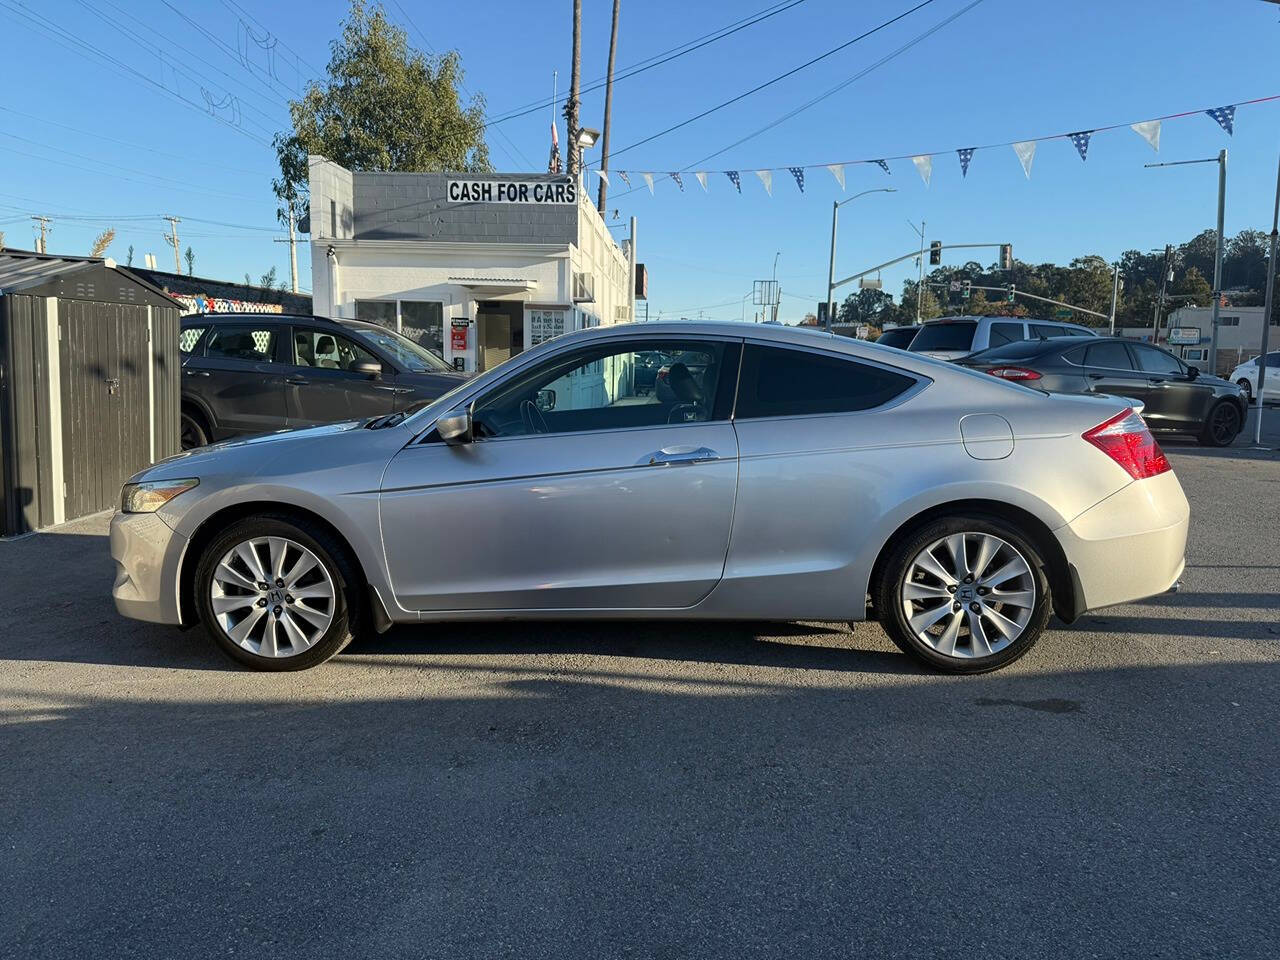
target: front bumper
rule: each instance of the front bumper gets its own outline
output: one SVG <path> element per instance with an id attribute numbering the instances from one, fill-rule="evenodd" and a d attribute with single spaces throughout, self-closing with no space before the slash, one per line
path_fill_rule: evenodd
<path id="1" fill-rule="evenodd" d="M 1165 592 L 1179 580 L 1185 566 L 1185 547 L 1189 522 L 1189 505 L 1174 472 L 1168 471 L 1155 477 L 1133 482 L 1055 531 L 1074 576 L 1075 614 L 1102 607 L 1134 601 Z"/>
<path id="2" fill-rule="evenodd" d="M 152 622 L 177 625 L 181 623 L 179 599 L 178 571 L 187 543 L 187 539 L 173 530 L 155 513 L 126 514 L 116 511 L 110 525 L 110 550 L 116 568 L 112 594 L 118 612 L 125 617 Z"/>

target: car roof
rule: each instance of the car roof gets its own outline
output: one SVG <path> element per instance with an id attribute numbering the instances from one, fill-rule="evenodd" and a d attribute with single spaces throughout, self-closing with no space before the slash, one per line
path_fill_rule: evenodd
<path id="1" fill-rule="evenodd" d="M 287 313 L 273 313 L 244 311 L 238 312 L 199 313 L 184 315 L 180 321 L 184 325 L 200 323 L 217 323 L 223 321 L 243 322 L 248 321 L 273 322 L 287 322 L 302 321 L 324 325 L 344 326 L 345 324 L 331 318 L 310 315 Z"/>

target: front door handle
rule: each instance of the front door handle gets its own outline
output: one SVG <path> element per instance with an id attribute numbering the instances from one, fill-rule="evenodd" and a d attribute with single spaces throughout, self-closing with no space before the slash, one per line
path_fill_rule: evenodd
<path id="1" fill-rule="evenodd" d="M 719 456 L 715 451 L 704 446 L 700 447 L 679 446 L 663 448 L 648 455 L 644 461 L 649 466 L 659 466 L 691 464 L 718 460 Z"/>
<path id="2" fill-rule="evenodd" d="M 204 377 L 209 377 L 209 372 L 202 370 L 195 370 L 189 369 L 185 371 L 186 376 L 197 377 L 195 376 Z"/>
<path id="3" fill-rule="evenodd" d="M 1088 378 L 1094 380 L 1098 380 L 1103 379 L 1104 375 L 1097 373 L 1087 373 Z"/>
<path id="4" fill-rule="evenodd" d="M 1149 378 L 1147 383 L 1154 385 L 1158 384 L 1162 384 L 1166 382 L 1165 378 Z"/>
<path id="5" fill-rule="evenodd" d="M 285 382 L 292 385 L 306 385 L 311 382 L 308 378 L 300 376 L 289 376 Z"/>

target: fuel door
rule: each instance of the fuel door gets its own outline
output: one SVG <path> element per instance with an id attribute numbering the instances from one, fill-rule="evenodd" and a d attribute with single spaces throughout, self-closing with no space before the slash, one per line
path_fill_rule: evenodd
<path id="1" fill-rule="evenodd" d="M 1014 446 L 1014 439 L 1010 423 L 1004 418 L 995 414 L 971 414 L 960 418 L 959 425 L 963 443 L 968 454 L 976 460 L 996 460 L 1006 458 L 1012 453 Z"/>

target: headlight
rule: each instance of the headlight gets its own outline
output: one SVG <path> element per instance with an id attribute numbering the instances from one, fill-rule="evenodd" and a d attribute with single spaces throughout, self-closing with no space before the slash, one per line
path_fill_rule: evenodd
<path id="1" fill-rule="evenodd" d="M 123 513 L 152 513 L 175 497 L 197 486 L 199 482 L 197 478 L 145 482 L 127 484 L 122 488 L 121 509 Z"/>

